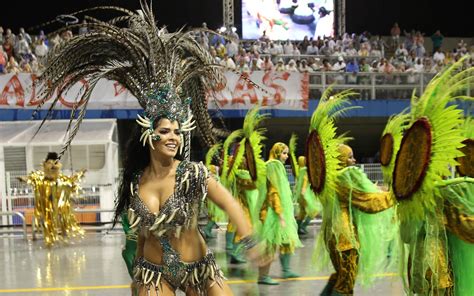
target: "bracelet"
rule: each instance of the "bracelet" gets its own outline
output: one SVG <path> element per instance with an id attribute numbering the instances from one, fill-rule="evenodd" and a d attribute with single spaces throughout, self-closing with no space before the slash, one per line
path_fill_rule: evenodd
<path id="1" fill-rule="evenodd" d="M 249 235 L 239 240 L 238 244 L 240 245 L 247 251 L 252 248 L 256 246 L 258 243 L 258 242 L 254 237 L 253 235 Z"/>

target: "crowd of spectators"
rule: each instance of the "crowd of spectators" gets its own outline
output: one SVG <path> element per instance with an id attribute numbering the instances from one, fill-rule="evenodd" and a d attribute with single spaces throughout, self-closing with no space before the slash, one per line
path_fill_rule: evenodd
<path id="1" fill-rule="evenodd" d="M 66 30 L 59 35 L 57 34 L 48 38 L 46 34 L 41 30 L 38 35 L 31 35 L 24 30 L 24 28 L 20 28 L 17 34 L 13 33 L 11 29 L 5 29 L 0 25 L 0 74 L 13 73 L 41 73 L 45 64 L 48 52 L 53 49 L 63 41 L 73 37 L 72 31 Z"/>
<path id="2" fill-rule="evenodd" d="M 212 31 L 201 30 L 196 33 L 196 38 L 204 47 L 208 48 L 215 61 L 227 68 L 243 72 L 249 72 L 257 70 L 291 71 L 298 72 L 338 72 L 357 73 L 361 72 L 398 73 L 435 73 L 441 70 L 444 66 L 452 63 L 465 54 L 471 55 L 470 64 L 474 59 L 474 46 L 469 46 L 462 40 L 458 43 L 456 48 L 452 49 L 443 48 L 443 36 L 438 29 L 430 38 L 433 43 L 433 52 L 428 52 L 425 48 L 425 35 L 419 31 L 404 32 L 402 39 L 399 25 L 396 22 L 390 31 L 391 38 L 387 39 L 380 36 L 372 36 L 367 32 L 358 35 L 345 33 L 341 36 L 313 39 L 305 37 L 302 41 L 270 41 L 265 34 L 258 40 L 239 40 L 239 36 L 232 30 L 213 35 Z M 48 52 L 65 40 L 73 37 L 73 32 L 65 31 L 59 35 L 48 37 L 41 30 L 38 35 L 31 36 L 22 27 L 16 35 L 9 29 L 4 30 L 0 25 L 0 73 L 11 73 L 26 72 L 41 73 Z M 88 33 L 85 27 L 81 27 L 76 34 Z M 346 83 L 357 83 L 357 81 L 348 79 Z M 208 29 L 204 22 L 203 28 Z"/>
<path id="3" fill-rule="evenodd" d="M 409 33 L 405 32 L 403 43 L 399 37 L 389 44 L 381 36 L 371 36 L 367 31 L 359 35 L 346 33 L 342 36 L 312 39 L 306 38 L 302 41 L 271 41 L 264 35 L 259 40 L 249 41 L 240 41 L 201 36 L 200 42 L 209 49 L 217 62 L 229 68 L 240 71 L 268 70 L 285 71 L 314 72 L 322 71 L 329 72 L 347 72 L 354 73 L 363 72 L 398 73 L 402 72 L 429 73 L 437 73 L 445 66 L 451 64 L 467 53 L 471 55 L 470 64 L 474 59 L 474 45 L 468 51 L 468 45 L 461 39 L 456 48 L 448 50 L 442 50 L 442 34 L 438 31 L 432 36 L 434 52 L 427 52 L 424 45 L 424 35 L 419 32 L 413 31 Z"/>

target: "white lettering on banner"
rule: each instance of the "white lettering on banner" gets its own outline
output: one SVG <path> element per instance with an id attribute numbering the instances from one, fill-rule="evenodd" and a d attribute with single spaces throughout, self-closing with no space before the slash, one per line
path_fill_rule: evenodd
<path id="1" fill-rule="evenodd" d="M 240 76 L 230 72 L 225 73 L 226 80 L 216 87 L 208 96 L 210 109 L 218 108 L 223 109 L 248 109 L 257 103 L 266 108 L 273 108 L 291 110 L 307 110 L 309 89 L 309 75 L 296 72 L 272 72 L 256 71 L 251 73 L 244 73 Z M 37 80 L 36 75 L 25 73 L 0 75 L 0 109 L 36 109 L 41 102 L 39 95 L 42 91 L 33 82 Z M 116 81 L 102 79 L 97 84 L 92 92 L 88 105 L 89 109 L 105 110 L 112 109 L 141 109 L 135 97 L 124 87 Z M 72 109 L 76 103 L 81 106 L 84 102 L 82 95 L 90 86 L 87 81 L 82 80 L 67 91 L 59 91 L 59 98 L 56 105 L 56 109 Z M 48 109 L 53 101 L 58 95 L 58 90 L 53 95 L 45 100 L 40 109 Z M 267 91 L 262 91 L 247 80 L 249 79 Z"/>
<path id="2" fill-rule="evenodd" d="M 258 104 L 264 108 L 270 108 L 290 110 L 307 110 L 308 106 L 309 90 L 309 77 L 308 73 L 290 72 L 260 71 L 255 71 L 250 73 L 243 73 L 239 76 L 232 72 L 227 72 L 225 76 L 226 80 L 224 84 L 220 84 L 212 95 L 216 100 L 209 100 L 208 109 L 250 109 L 253 105 Z M 262 91 L 252 83 L 248 81 L 249 79 L 266 91 Z"/>

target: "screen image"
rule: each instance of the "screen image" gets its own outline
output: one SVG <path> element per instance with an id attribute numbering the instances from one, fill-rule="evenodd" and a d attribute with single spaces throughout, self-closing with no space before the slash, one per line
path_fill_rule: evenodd
<path id="1" fill-rule="evenodd" d="M 264 33 L 270 40 L 301 40 L 305 37 L 317 39 L 317 36 L 334 36 L 334 0 L 242 0 L 242 35 L 243 39 L 259 39 Z"/>

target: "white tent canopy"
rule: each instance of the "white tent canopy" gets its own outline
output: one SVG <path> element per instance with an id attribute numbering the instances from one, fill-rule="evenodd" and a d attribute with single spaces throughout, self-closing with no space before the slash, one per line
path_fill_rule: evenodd
<path id="1" fill-rule="evenodd" d="M 10 191 L 18 186 L 16 177 L 25 175 L 34 170 L 39 169 L 48 151 L 59 151 L 69 137 L 65 133 L 69 120 L 52 120 L 45 123 L 36 136 L 33 135 L 38 131 L 41 121 L 20 121 L 0 122 L 0 211 L 9 210 L 7 200 L 12 198 Z M 119 173 L 118 166 L 118 140 L 116 119 L 84 119 L 74 139 L 62 159 L 64 173 L 70 174 L 72 170 L 88 169 L 81 185 L 99 187 L 100 207 L 104 209 L 113 208 L 114 194 L 116 190 L 116 179 Z M 101 212 L 101 216 L 110 214 Z"/>
<path id="2" fill-rule="evenodd" d="M 67 139 L 65 132 L 68 124 L 68 120 L 52 120 L 45 123 L 37 135 L 33 138 L 42 121 L 20 121 L 0 122 L 0 146 L 43 146 L 47 145 L 54 146 L 61 146 Z M 92 119 L 90 120 L 84 120 L 81 125 L 78 132 L 71 145 L 106 144 L 112 142 L 117 143 L 116 124 L 116 119 Z"/>

